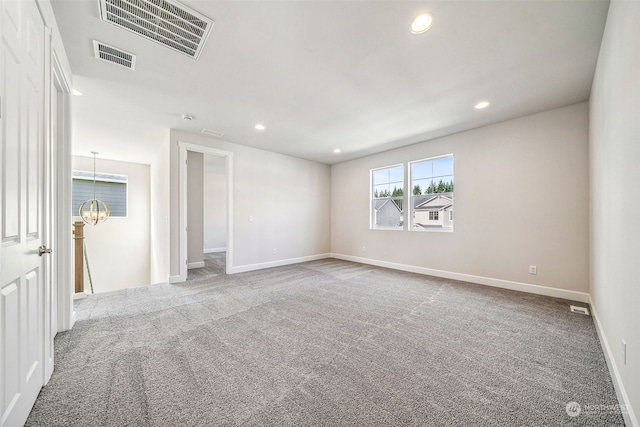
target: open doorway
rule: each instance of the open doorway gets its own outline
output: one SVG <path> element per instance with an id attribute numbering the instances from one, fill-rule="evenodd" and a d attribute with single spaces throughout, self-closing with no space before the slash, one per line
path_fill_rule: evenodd
<path id="1" fill-rule="evenodd" d="M 179 281 L 187 281 L 190 271 L 192 278 L 198 274 L 194 270 L 211 268 L 208 272 L 200 270 L 200 273 L 211 274 L 230 273 L 232 266 L 233 243 L 232 234 L 232 177 L 233 153 L 196 144 L 179 142 L 180 168 L 180 277 Z M 208 219 L 206 231 L 211 233 L 205 238 L 205 215 Z M 207 183 L 205 187 L 205 159 L 206 158 Z M 212 204 L 216 206 L 215 211 L 210 213 Z M 207 266 L 206 259 L 210 259 L 211 263 Z M 205 201 L 205 188 L 207 189 L 207 196 Z"/>
<path id="2" fill-rule="evenodd" d="M 188 267 L 187 280 L 195 280 L 225 274 L 227 241 L 226 232 L 226 206 L 227 202 L 226 185 L 226 161 L 225 157 L 210 154 L 187 151 L 187 255 Z"/>

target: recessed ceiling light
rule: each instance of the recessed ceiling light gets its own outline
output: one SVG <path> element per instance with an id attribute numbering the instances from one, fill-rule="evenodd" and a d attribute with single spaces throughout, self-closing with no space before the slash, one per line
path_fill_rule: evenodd
<path id="1" fill-rule="evenodd" d="M 491 104 L 487 101 L 482 101 L 478 103 L 477 103 L 474 108 L 477 109 L 483 109 L 489 106 Z"/>
<path id="2" fill-rule="evenodd" d="M 182 117 L 184 120 L 191 121 L 195 119 L 196 118 L 192 115 L 188 114 L 183 114 Z"/>
<path id="3" fill-rule="evenodd" d="M 341 151 L 341 149 L 337 148 L 332 151 L 335 153 L 340 153 Z"/>
<path id="4" fill-rule="evenodd" d="M 72 94 L 75 96 L 83 96 L 83 93 L 76 89 L 72 89 Z"/>
<path id="5" fill-rule="evenodd" d="M 265 126 L 261 124 L 257 124 L 254 126 L 256 130 L 265 130 Z"/>
<path id="6" fill-rule="evenodd" d="M 414 34 L 420 34 L 426 32 L 431 26 L 433 22 L 433 15 L 429 13 L 422 13 L 416 17 L 413 21 L 411 25 L 411 32 Z"/>

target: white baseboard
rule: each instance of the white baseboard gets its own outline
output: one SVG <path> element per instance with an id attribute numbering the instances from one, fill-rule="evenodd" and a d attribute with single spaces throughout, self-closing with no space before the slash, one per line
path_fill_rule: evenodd
<path id="1" fill-rule="evenodd" d="M 178 283 L 183 281 L 180 275 L 176 275 L 174 276 L 169 276 L 168 278 L 169 283 Z"/>
<path id="2" fill-rule="evenodd" d="M 611 375 L 614 386 L 619 403 L 624 406 L 624 410 L 622 414 L 626 425 L 632 427 L 636 427 L 640 426 L 634 412 L 624 386 L 621 376 L 618 369 L 610 346 L 598 317 L 596 308 L 590 298 L 589 304 L 590 304 L 592 316 L 595 326 L 602 348 L 609 371 Z"/>
<path id="3" fill-rule="evenodd" d="M 332 253 L 330 257 L 334 258 L 404 271 L 469 282 L 484 285 L 541 295 L 587 303 L 589 302 L 589 294 L 587 293 L 567 290 L 512 281 L 453 272 L 396 263 L 340 254 Z"/>
<path id="4" fill-rule="evenodd" d="M 78 292 L 73 294 L 73 300 L 83 299 L 87 297 L 87 296 L 86 292 Z"/>
<path id="5" fill-rule="evenodd" d="M 187 269 L 190 269 L 201 268 L 205 267 L 205 262 L 203 261 L 199 261 L 197 262 L 192 262 L 187 264 Z"/>
<path id="6" fill-rule="evenodd" d="M 215 253 L 224 252 L 226 251 L 226 247 L 222 247 L 218 248 L 214 248 L 204 249 L 204 253 L 206 254 L 211 253 Z"/>
<path id="7" fill-rule="evenodd" d="M 330 258 L 331 254 L 325 253 L 327 254 L 321 254 L 302 257 L 287 259 L 273 261 L 262 263 L 251 264 L 239 266 L 234 266 L 227 271 L 231 274 L 246 272 L 281 266 L 295 264 L 304 262 Z"/>

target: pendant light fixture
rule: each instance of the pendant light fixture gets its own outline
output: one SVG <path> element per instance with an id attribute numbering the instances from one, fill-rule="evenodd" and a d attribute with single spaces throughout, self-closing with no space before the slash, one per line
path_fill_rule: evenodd
<path id="1" fill-rule="evenodd" d="M 90 199 L 83 202 L 79 209 L 79 215 L 85 223 L 93 225 L 106 221 L 109 216 L 110 212 L 106 204 L 96 198 L 96 158 L 97 152 L 92 152 L 94 157 L 93 180 L 93 199 Z"/>

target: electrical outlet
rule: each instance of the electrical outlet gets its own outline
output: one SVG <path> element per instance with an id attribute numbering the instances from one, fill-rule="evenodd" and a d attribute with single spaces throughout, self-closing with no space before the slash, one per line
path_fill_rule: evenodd
<path id="1" fill-rule="evenodd" d="M 362 246 L 362 252 L 366 252 L 366 246 Z"/>
<path id="2" fill-rule="evenodd" d="M 276 255 L 275 254 L 277 253 L 277 249 L 275 248 L 272 249 L 272 254 Z"/>
<path id="3" fill-rule="evenodd" d="M 529 274 L 536 275 L 537 273 L 537 266 L 533 265 L 530 265 L 529 268 Z"/>
<path id="4" fill-rule="evenodd" d="M 248 217 L 248 221 L 251 222 L 255 221 L 254 220 L 254 219 L 253 215 L 249 215 Z"/>
<path id="5" fill-rule="evenodd" d="M 626 343 L 623 339 L 621 342 L 622 358 L 622 362 L 625 366 L 626 364 L 627 356 Z"/>

